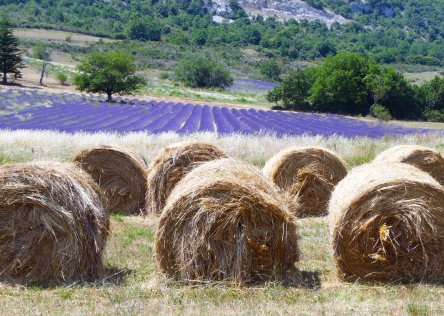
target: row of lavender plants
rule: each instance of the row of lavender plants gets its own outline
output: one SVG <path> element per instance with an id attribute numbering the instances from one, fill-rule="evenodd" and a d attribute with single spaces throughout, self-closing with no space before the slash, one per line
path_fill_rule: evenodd
<path id="1" fill-rule="evenodd" d="M 34 90 L 5 89 L 0 91 L 0 128 L 7 129 L 57 130 L 67 132 L 85 131 L 90 132 L 108 131 L 113 132 L 147 131 L 152 133 L 175 132 L 182 133 L 205 132 L 216 132 L 220 134 L 229 134 L 236 133 L 247 134 L 270 133 L 278 136 L 289 135 L 322 135 L 326 136 L 337 135 L 349 137 L 363 136 L 378 138 L 388 135 L 403 135 L 407 134 L 432 132 L 428 129 L 417 129 L 366 121 L 338 115 L 327 115 L 321 114 L 272 111 L 257 109 L 243 109 L 214 106 L 152 101 L 124 98 L 117 98 L 115 103 L 104 102 L 100 97 L 88 95 L 68 94 L 52 94 Z"/>

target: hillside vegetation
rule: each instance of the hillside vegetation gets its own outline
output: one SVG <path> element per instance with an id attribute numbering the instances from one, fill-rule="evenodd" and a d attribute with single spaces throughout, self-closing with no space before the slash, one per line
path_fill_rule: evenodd
<path id="1" fill-rule="evenodd" d="M 291 19 L 285 21 L 257 16 L 250 19 L 238 1 L 229 1 L 229 9 L 223 16 L 231 22 L 219 24 L 213 21 L 212 4 L 202 0 L 160 1 L 82 1 L 22 0 L 4 1 L 0 2 L 0 8 L 6 11 L 16 26 L 48 28 L 73 31 L 119 39 L 131 39 L 139 41 L 159 41 L 167 45 L 161 49 L 168 58 L 174 59 L 171 53 L 171 47 L 209 47 L 252 47 L 267 58 L 278 57 L 288 62 L 292 60 L 313 60 L 340 52 L 358 52 L 374 59 L 380 63 L 402 63 L 428 65 L 444 65 L 444 2 L 425 0 L 420 1 L 380 0 L 367 1 L 363 3 L 357 1 L 348 3 L 338 0 L 310 0 L 305 2 L 317 8 L 327 8 L 351 20 L 345 24 L 333 23 L 330 28 L 320 21 L 298 21 Z M 240 57 L 226 53 L 226 59 L 235 60 Z M 143 49 L 135 45 L 134 51 Z M 229 52 L 232 48 L 225 48 L 223 52 Z"/>

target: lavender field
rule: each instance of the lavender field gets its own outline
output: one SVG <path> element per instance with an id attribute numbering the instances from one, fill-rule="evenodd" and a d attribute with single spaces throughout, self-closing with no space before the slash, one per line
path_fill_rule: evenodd
<path id="1" fill-rule="evenodd" d="M 402 135 L 433 132 L 434 130 L 403 127 L 399 126 L 366 121 L 337 115 L 330 115 L 290 112 L 272 111 L 257 109 L 241 109 L 218 106 L 201 105 L 116 98 L 118 102 L 112 103 L 103 102 L 99 97 L 73 94 L 52 94 L 34 90 L 5 89 L 0 91 L 0 128 L 14 130 L 26 129 L 33 130 L 52 130 L 66 132 L 128 132 L 143 131 L 155 134 L 166 132 L 176 132 L 180 134 L 185 134 L 199 132 L 214 132 L 224 135 L 237 133 L 249 135 L 254 134 L 273 134 L 277 136 L 316 135 L 330 136 L 335 135 L 348 137 L 365 136 L 373 138 L 380 138 L 387 135 Z"/>

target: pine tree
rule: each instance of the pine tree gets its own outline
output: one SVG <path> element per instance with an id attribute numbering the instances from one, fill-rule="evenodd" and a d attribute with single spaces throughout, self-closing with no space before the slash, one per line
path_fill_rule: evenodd
<path id="1" fill-rule="evenodd" d="M 23 68 L 24 64 L 23 66 L 21 55 L 21 51 L 19 48 L 18 39 L 14 37 L 13 32 L 10 21 L 6 18 L 2 18 L 0 22 L 0 71 L 3 75 L 3 79 L 2 83 L 7 85 L 7 74 L 13 73 L 17 77 L 21 76 L 20 68 Z"/>

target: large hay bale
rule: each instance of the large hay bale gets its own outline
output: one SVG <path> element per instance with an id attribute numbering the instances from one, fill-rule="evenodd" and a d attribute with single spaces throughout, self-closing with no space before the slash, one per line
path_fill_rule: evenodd
<path id="1" fill-rule="evenodd" d="M 146 209 L 147 213 L 161 213 L 167 198 L 177 183 L 194 168 L 205 162 L 227 157 L 225 153 L 211 144 L 199 142 L 180 142 L 171 145 L 163 149 L 152 162 L 148 170 L 148 174 L 146 200 Z"/>
<path id="2" fill-rule="evenodd" d="M 316 147 L 292 147 L 280 152 L 267 161 L 264 167 L 263 172 L 265 176 L 273 181 L 279 188 L 288 193 L 293 201 L 298 203 L 299 215 L 312 216 L 325 215 L 327 211 L 328 201 L 335 185 L 346 176 L 347 172 L 345 165 L 341 158 L 333 152 L 324 148 Z"/>
<path id="3" fill-rule="evenodd" d="M 427 281 L 442 280 L 444 276 L 444 190 L 439 183 L 426 173 L 410 165 L 399 163 L 381 163 L 366 165 L 356 168 L 338 184 L 332 195 L 329 207 L 329 222 L 333 248 L 339 276 L 344 279 L 358 279 L 390 282 L 403 281 Z"/>
<path id="4" fill-rule="evenodd" d="M 374 162 L 381 162 L 385 161 L 406 163 L 412 165 L 429 174 L 437 180 L 442 185 L 444 185 L 444 159 L 441 154 L 437 151 L 427 147 L 414 145 L 399 145 L 390 148 L 382 152 L 375 158 Z"/>
<path id="5" fill-rule="evenodd" d="M 36 282 L 40 284 L 67 283 L 78 280 L 93 280 L 100 276 L 103 271 L 102 254 L 108 234 L 109 220 L 101 199 L 99 189 L 90 176 L 73 164 L 63 164 L 51 162 L 40 162 L 3 165 L 0 169 L 0 279 L 12 282 Z"/>
<path id="6" fill-rule="evenodd" d="M 297 229 L 294 216 L 288 210 L 281 198 L 277 187 L 262 176 L 258 170 L 243 162 L 232 159 L 221 159 L 203 164 L 192 171 L 179 182 L 172 192 L 162 213 L 157 231 L 156 254 L 161 270 L 171 277 L 182 280 L 219 281 L 223 280 L 239 283 L 253 283 L 283 277 L 295 268 L 295 263 L 299 257 Z"/>
<path id="7" fill-rule="evenodd" d="M 76 163 L 83 169 L 91 175 L 101 188 L 105 201 L 106 208 L 109 213 L 138 214 L 143 212 L 145 205 L 146 183 L 147 167 L 143 158 L 128 150 L 111 146 L 100 146 L 90 149 L 84 150 L 78 153 L 73 160 Z"/>

